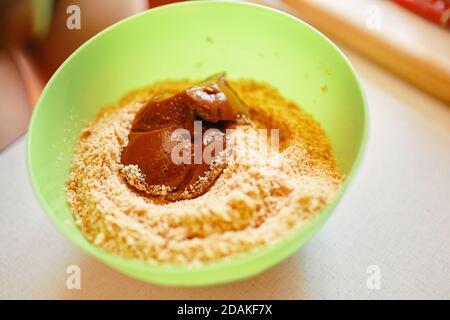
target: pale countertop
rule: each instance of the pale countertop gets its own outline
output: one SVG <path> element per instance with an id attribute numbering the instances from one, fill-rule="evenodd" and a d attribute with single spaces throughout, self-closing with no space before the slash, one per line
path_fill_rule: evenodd
<path id="1" fill-rule="evenodd" d="M 369 102 L 370 124 L 368 147 L 361 169 L 329 221 L 311 240 L 292 257 L 266 272 L 248 280 L 214 287 L 189 289 L 167 288 L 144 283 L 121 274 L 82 252 L 57 232 L 39 205 L 32 191 L 28 180 L 25 157 L 25 136 L 0 153 L 0 298 L 40 298 L 44 299 L 85 298 L 206 299 L 308 299 L 425 298 L 450 299 L 450 108 L 348 50 L 344 50 L 362 78 Z M 81 269 L 81 290 L 66 289 L 66 267 L 77 264 Z M 367 288 L 367 267 L 375 264 L 381 272 L 381 288 L 377 290 Z"/>

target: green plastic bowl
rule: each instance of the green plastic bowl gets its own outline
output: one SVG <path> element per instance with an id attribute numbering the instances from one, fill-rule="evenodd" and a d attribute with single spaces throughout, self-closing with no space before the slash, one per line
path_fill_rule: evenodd
<path id="1" fill-rule="evenodd" d="M 217 284 L 245 278 L 263 271 L 294 253 L 323 223 L 330 215 L 353 176 L 361 159 L 366 140 L 367 118 L 365 98 L 355 73 L 347 59 L 327 38 L 305 23 L 287 14 L 262 6 L 232 2 L 210 1 L 181 2 L 150 10 L 124 20 L 103 31 L 82 46 L 65 61 L 46 86 L 34 111 L 28 133 L 28 163 L 30 179 L 38 198 L 51 219 L 64 235 L 85 251 L 124 273 L 143 280 L 166 285 L 189 286 Z M 108 253 L 88 242 L 76 226 L 66 200 L 64 187 L 71 163 L 74 145 L 82 128 L 104 106 L 115 102 L 128 91 L 156 81 L 171 78 L 203 78 L 220 71 L 226 71 L 231 79 L 244 77 L 267 81 L 277 87 L 284 96 L 298 103 L 321 123 L 331 140 L 340 170 L 346 177 L 344 185 L 333 201 L 305 226 L 273 244 L 254 252 L 197 267 L 152 264 L 124 258 Z"/>

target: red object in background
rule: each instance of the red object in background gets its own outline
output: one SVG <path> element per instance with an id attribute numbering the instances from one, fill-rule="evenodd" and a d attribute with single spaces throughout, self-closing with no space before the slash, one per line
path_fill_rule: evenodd
<path id="1" fill-rule="evenodd" d="M 396 3 L 417 14 L 429 20 L 446 27 L 450 27 L 450 4 L 449 0 L 392 0 Z"/>
<path id="2" fill-rule="evenodd" d="M 149 0 L 149 5 L 151 8 L 160 6 L 172 3 L 186 1 L 184 0 Z"/>

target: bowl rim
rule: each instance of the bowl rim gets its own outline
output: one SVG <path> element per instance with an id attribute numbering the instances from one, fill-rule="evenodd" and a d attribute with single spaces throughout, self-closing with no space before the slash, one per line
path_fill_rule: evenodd
<path id="1" fill-rule="evenodd" d="M 105 263 L 132 277 L 157 284 L 176 286 L 180 287 L 187 286 L 191 287 L 217 284 L 240 280 L 259 273 L 273 266 L 299 250 L 303 243 L 307 241 L 329 217 L 359 170 L 367 145 L 369 121 L 367 99 L 359 77 L 349 60 L 335 44 L 319 31 L 302 20 L 285 12 L 269 7 L 253 3 L 219 0 L 215 1 L 207 0 L 200 0 L 175 3 L 158 7 L 144 11 L 126 18 L 108 27 L 92 37 L 73 52 L 60 66 L 47 83 L 36 104 L 28 127 L 27 140 L 27 164 L 29 180 L 43 210 L 60 232 L 83 251 Z M 352 167 L 345 179 L 338 192 L 334 195 L 333 200 L 304 225 L 287 234 L 280 239 L 261 248 L 235 256 L 225 258 L 215 261 L 203 263 L 199 266 L 195 265 L 182 265 L 160 264 L 122 257 L 108 252 L 88 241 L 77 227 L 77 232 L 70 231 L 64 221 L 57 216 L 42 192 L 33 169 L 33 158 L 31 149 L 37 115 L 43 107 L 44 97 L 63 69 L 79 52 L 106 33 L 131 20 L 146 15 L 150 16 L 160 11 L 164 11 L 176 7 L 210 5 L 225 5 L 233 6 L 243 6 L 252 7 L 258 10 L 266 10 L 278 15 L 282 15 L 303 25 L 323 38 L 343 59 L 355 81 L 356 87 L 361 95 L 363 120 L 361 141 Z M 292 243 L 302 241 L 300 245 L 294 247 L 275 258 L 258 270 L 230 276 L 221 276 L 220 271 L 241 267 L 251 262 L 271 255 Z M 162 275 L 185 276 L 206 272 L 218 274 L 214 278 L 190 280 L 172 281 L 153 279 L 149 280 L 141 274 L 150 272 Z M 75 234 L 80 233 L 83 239 Z M 295 240 L 302 237 L 304 240 Z"/>

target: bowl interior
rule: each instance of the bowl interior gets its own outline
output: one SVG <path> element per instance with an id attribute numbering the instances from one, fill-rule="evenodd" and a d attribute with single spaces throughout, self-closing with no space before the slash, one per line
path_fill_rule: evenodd
<path id="1" fill-rule="evenodd" d="M 224 70 L 230 78 L 244 77 L 267 81 L 278 88 L 284 96 L 298 103 L 319 121 L 331 140 L 340 170 L 347 176 L 347 184 L 360 158 L 366 135 L 366 112 L 364 98 L 354 72 L 348 62 L 330 41 L 307 25 L 292 17 L 274 10 L 254 5 L 228 2 L 200 2 L 189 2 L 157 8 L 122 21 L 96 36 L 75 52 L 60 68 L 47 85 L 33 114 L 28 137 L 28 156 L 30 176 L 34 188 L 47 213 L 60 230 L 64 234 L 83 249 L 123 272 L 148 281 L 174 285 L 202 285 L 228 281 L 246 277 L 264 270 L 294 252 L 326 219 L 342 194 L 344 187 L 335 200 L 305 227 L 275 244 L 258 251 L 224 261 L 208 264 L 199 268 L 172 266 L 159 266 L 137 261 L 128 260 L 109 254 L 87 242 L 74 224 L 66 200 L 64 185 L 69 172 L 75 142 L 82 128 L 103 107 L 116 101 L 129 90 L 160 80 L 171 78 L 202 78 Z"/>

